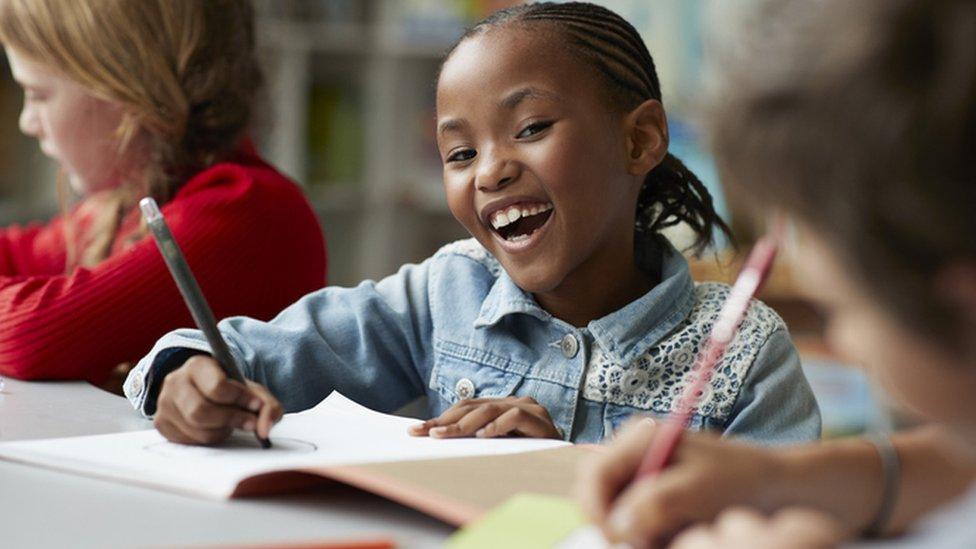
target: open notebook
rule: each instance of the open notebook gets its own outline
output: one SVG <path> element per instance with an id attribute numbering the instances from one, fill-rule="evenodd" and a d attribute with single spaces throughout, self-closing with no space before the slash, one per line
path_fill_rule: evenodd
<path id="1" fill-rule="evenodd" d="M 464 524 L 516 493 L 525 491 L 562 496 L 569 495 L 578 460 L 589 450 L 560 441 L 524 438 L 443 440 L 410 436 L 406 429 L 417 420 L 382 414 L 361 406 L 336 392 L 312 409 L 285 416 L 272 432 L 273 448 L 263 451 L 250 433 L 238 432 L 222 445 L 209 447 L 172 444 L 154 430 L 90 436 L 0 443 L 0 458 L 79 474 L 217 499 L 281 492 L 309 486 L 324 477 L 364 489 L 415 508 L 454 525 Z"/>

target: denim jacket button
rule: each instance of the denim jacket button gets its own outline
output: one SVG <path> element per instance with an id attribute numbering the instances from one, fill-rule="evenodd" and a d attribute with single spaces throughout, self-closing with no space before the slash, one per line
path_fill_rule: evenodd
<path id="1" fill-rule="evenodd" d="M 560 340 L 560 347 L 563 354 L 566 358 L 571 358 L 575 357 L 579 349 L 579 343 L 576 337 L 571 334 L 567 334 Z"/>
<path id="2" fill-rule="evenodd" d="M 632 395 L 636 394 L 643 390 L 646 386 L 649 378 L 647 371 L 643 370 L 631 370 L 626 372 L 621 376 L 620 387 L 625 394 Z"/>
<path id="3" fill-rule="evenodd" d="M 467 378 L 462 378 L 456 383 L 455 392 L 458 398 L 462 400 L 472 398 L 475 392 L 475 387 L 473 382 Z"/>

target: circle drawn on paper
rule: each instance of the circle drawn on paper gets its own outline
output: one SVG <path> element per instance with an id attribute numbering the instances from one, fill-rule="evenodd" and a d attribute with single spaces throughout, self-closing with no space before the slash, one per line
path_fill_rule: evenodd
<path id="1" fill-rule="evenodd" d="M 287 454 L 311 453 L 319 450 L 314 443 L 294 438 L 278 437 L 272 437 L 272 447 L 264 450 L 252 433 L 236 432 L 221 444 L 205 446 L 180 444 L 167 441 L 159 442 L 147 445 L 143 449 L 149 452 L 166 457 L 200 457 L 230 454 L 240 456 L 252 455 L 269 456 Z"/>

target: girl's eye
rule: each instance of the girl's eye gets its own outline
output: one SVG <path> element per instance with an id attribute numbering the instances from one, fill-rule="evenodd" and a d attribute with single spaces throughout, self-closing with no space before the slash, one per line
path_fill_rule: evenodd
<path id="1" fill-rule="evenodd" d="M 476 152 L 471 149 L 459 149 L 449 154 L 446 159 L 446 163 L 463 162 L 471 159 L 476 156 Z"/>
<path id="2" fill-rule="evenodd" d="M 529 125 L 517 134 L 516 138 L 525 138 L 532 137 L 544 131 L 553 125 L 553 121 L 539 121 L 541 122 L 536 122 Z"/>

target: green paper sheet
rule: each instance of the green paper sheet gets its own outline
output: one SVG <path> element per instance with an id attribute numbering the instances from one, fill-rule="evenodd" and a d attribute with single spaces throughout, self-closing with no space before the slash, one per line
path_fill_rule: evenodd
<path id="1" fill-rule="evenodd" d="M 500 547 L 513 548 L 533 548 L 550 547 L 562 540 L 586 523 L 580 510 L 573 500 L 557 497 L 527 493 L 522 493 L 512 497 L 475 522 L 457 532 L 448 540 L 446 547 L 453 549 L 496 549 Z"/>

